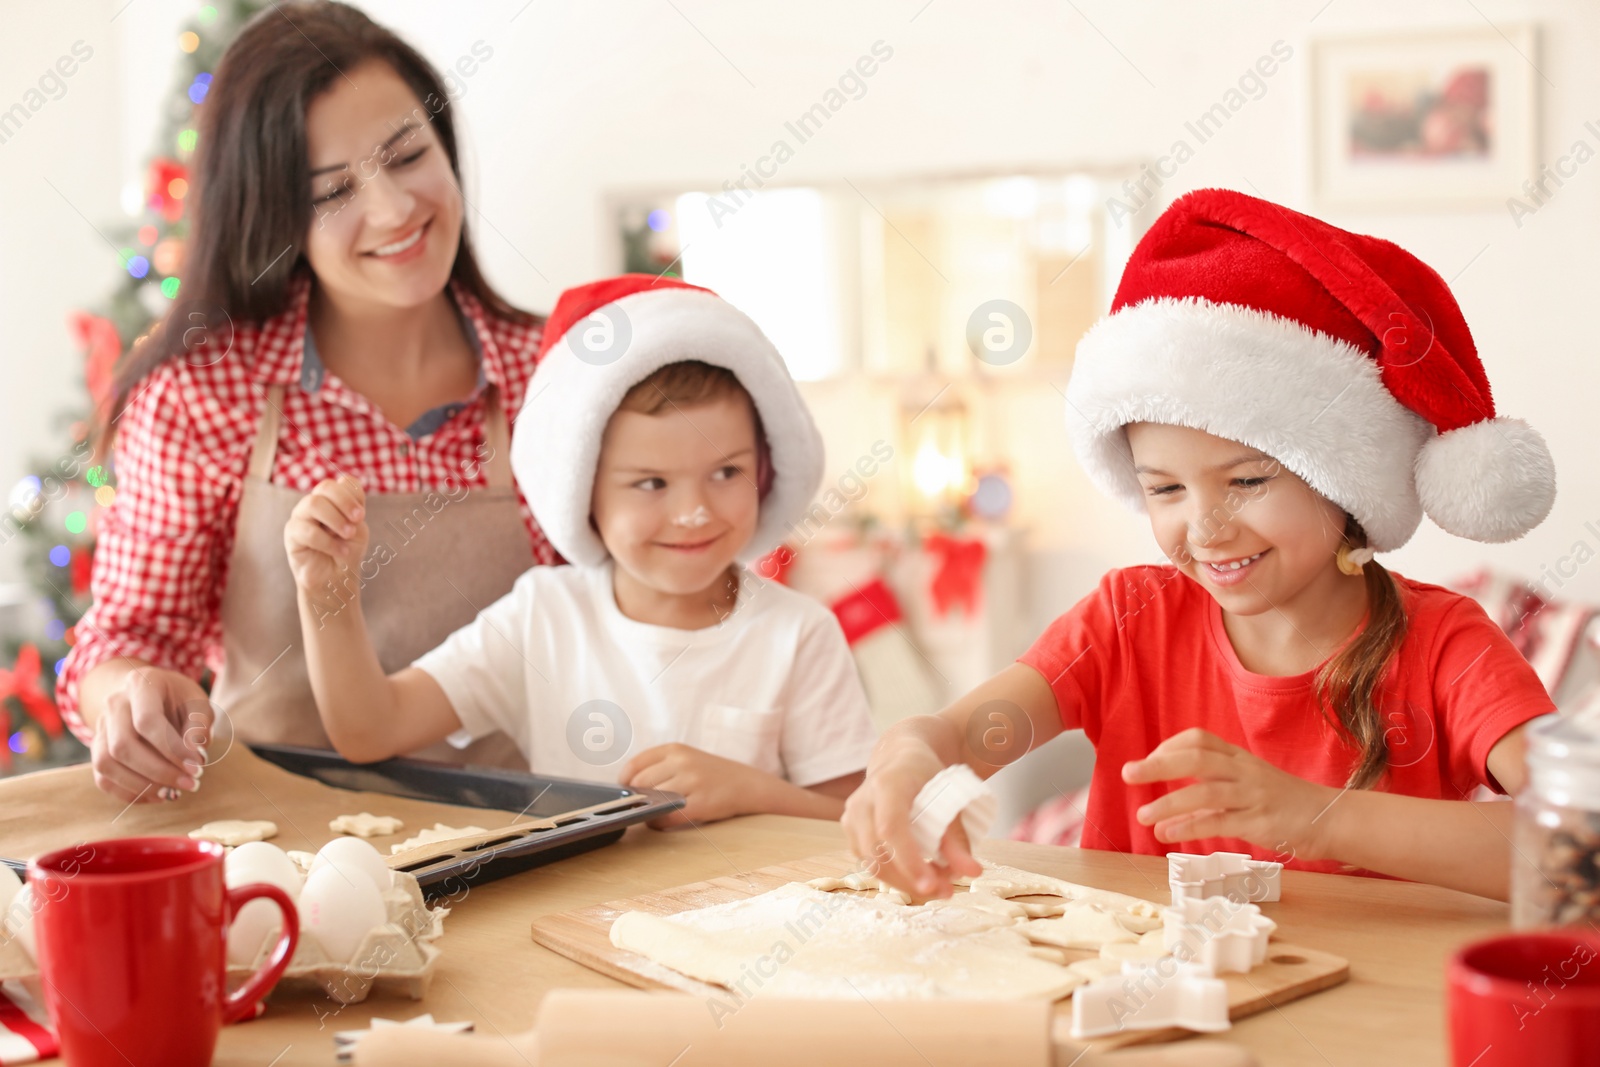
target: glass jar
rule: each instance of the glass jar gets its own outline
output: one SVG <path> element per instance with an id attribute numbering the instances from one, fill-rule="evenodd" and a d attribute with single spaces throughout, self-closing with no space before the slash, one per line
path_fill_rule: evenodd
<path id="1" fill-rule="evenodd" d="M 1526 732 L 1528 780 L 1517 796 L 1513 840 L 1511 892 L 1512 925 L 1517 928 L 1563 926 L 1600 921 L 1600 724 L 1586 723 L 1567 714 L 1555 713 L 1533 721 Z"/>

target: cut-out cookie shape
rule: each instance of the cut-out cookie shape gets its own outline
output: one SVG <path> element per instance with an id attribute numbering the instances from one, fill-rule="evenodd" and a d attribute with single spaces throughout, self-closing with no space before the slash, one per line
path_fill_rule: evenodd
<path id="1" fill-rule="evenodd" d="M 863 870 L 857 870 L 841 877 L 822 877 L 810 880 L 805 884 L 824 892 L 835 892 L 841 890 L 862 891 L 875 891 L 880 899 L 892 900 L 898 903 L 908 904 L 912 901 L 910 895 Z"/>
<path id="2" fill-rule="evenodd" d="M 274 822 L 263 820 L 219 820 L 207 823 L 187 834 L 192 839 L 208 841 L 231 847 L 251 842 L 267 840 L 277 835 L 279 829 Z"/>
<path id="3" fill-rule="evenodd" d="M 1162 930 L 1154 930 L 1140 936 L 1133 943 L 1119 942 L 1111 942 L 1099 947 L 1099 958 L 1109 962 L 1120 963 L 1129 961 L 1140 962 L 1154 961 L 1169 955 L 1164 943 L 1164 934 Z"/>
<path id="4" fill-rule="evenodd" d="M 1024 896 L 1055 896 L 1071 903 L 1090 904 L 1113 915 L 1129 931 L 1139 935 L 1162 927 L 1160 907 L 1140 898 L 1070 882 L 1050 876 L 1001 865 L 985 865 L 983 873 L 975 877 L 956 879 L 954 884 L 968 886 L 972 893 L 986 893 L 1007 899 Z"/>
<path id="5" fill-rule="evenodd" d="M 334 1039 L 337 1060 L 342 1063 L 354 1062 L 355 1046 L 372 1031 L 389 1028 L 407 1028 L 452 1034 L 474 1031 L 474 1023 L 470 1021 L 450 1022 L 436 1021 L 430 1012 L 408 1020 L 402 1021 L 374 1018 L 367 1029 L 335 1032 Z"/>
<path id="6" fill-rule="evenodd" d="M 485 828 L 474 826 L 455 828 L 437 822 L 433 828 L 420 830 L 417 835 L 390 847 L 390 853 L 393 855 L 425 844 L 456 839 L 486 832 Z"/>
<path id="7" fill-rule="evenodd" d="M 1217 974 L 1229 972 L 1246 973 L 1264 961 L 1271 932 L 1276 929 L 1276 923 L 1262 915 L 1259 906 L 1247 903 L 1235 903 L 1224 896 L 1199 900 L 1185 899 L 1180 905 L 1163 910 L 1163 941 L 1166 951 L 1182 960 L 1201 962 Z"/>
<path id="8" fill-rule="evenodd" d="M 1121 924 L 1116 916 L 1090 904 L 1067 903 L 1061 916 L 1034 920 L 1020 929 L 1030 940 L 1063 948 L 1099 950 L 1114 943 L 1136 944 L 1141 938 Z"/>
<path id="9" fill-rule="evenodd" d="M 1216 852 L 1208 854 L 1168 853 L 1172 905 L 1177 906 L 1185 899 L 1201 899 L 1222 895 L 1237 902 L 1274 902 L 1280 899 L 1282 863 L 1256 860 L 1243 853 Z"/>
<path id="10" fill-rule="evenodd" d="M 1083 1040 L 1131 1030 L 1148 1030 L 1178 1027 L 1201 1032 L 1219 1032 L 1230 1028 L 1227 986 L 1202 964 L 1186 963 L 1169 957 L 1151 962 L 1124 961 L 1120 975 L 1097 980 L 1076 990 L 1073 996 L 1071 1037 Z"/>
<path id="11" fill-rule="evenodd" d="M 393 835 L 404 828 L 404 822 L 398 818 L 389 816 L 377 816 L 367 812 L 362 812 L 355 815 L 341 815 L 329 822 L 329 829 L 334 832 L 364 838 Z"/>

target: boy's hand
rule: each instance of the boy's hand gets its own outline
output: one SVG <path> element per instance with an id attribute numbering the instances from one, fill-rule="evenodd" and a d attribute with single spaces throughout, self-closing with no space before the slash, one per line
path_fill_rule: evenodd
<path id="1" fill-rule="evenodd" d="M 1154 827 L 1157 840 L 1166 843 L 1217 837 L 1234 837 L 1266 849 L 1290 852 L 1305 859 L 1334 858 L 1326 856 L 1324 827 L 1318 822 L 1343 791 L 1304 780 L 1204 730 L 1192 727 L 1162 742 L 1145 759 L 1124 763 L 1121 776 L 1127 784 L 1147 784 L 1187 778 L 1195 781 L 1141 807 L 1135 815 L 1141 824 Z"/>
<path id="2" fill-rule="evenodd" d="M 336 479 L 321 482 L 295 506 L 285 527 L 284 542 L 296 584 L 302 593 L 313 596 L 321 593 L 357 567 L 367 551 L 369 531 L 364 519 L 364 491 L 355 477 L 344 475 Z"/>
<path id="3" fill-rule="evenodd" d="M 651 821 L 649 825 L 658 830 L 713 821 L 761 810 L 761 797 L 775 778 L 767 773 L 740 762 L 726 759 L 682 743 L 669 743 L 650 748 L 638 754 L 625 765 L 620 776 L 621 785 L 635 789 L 657 789 L 683 794 L 688 802 L 683 808 Z"/>

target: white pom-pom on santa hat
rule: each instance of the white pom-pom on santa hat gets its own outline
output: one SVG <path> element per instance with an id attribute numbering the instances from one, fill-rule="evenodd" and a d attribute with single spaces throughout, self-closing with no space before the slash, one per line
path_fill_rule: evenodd
<path id="1" fill-rule="evenodd" d="M 599 565 L 610 555 L 590 523 L 593 486 L 605 427 L 628 390 L 662 367 L 679 361 L 697 361 L 731 370 L 754 402 L 767 445 L 773 475 L 751 540 L 736 556 L 742 563 L 754 562 L 778 546 L 810 505 L 823 479 L 824 448 L 821 436 L 779 352 L 750 318 L 709 290 L 670 278 L 623 274 L 564 291 L 545 324 L 537 369 L 516 423 L 511 450 L 513 473 L 541 529 L 564 559 L 577 565 Z"/>
<path id="2" fill-rule="evenodd" d="M 1424 445 L 1415 465 L 1416 488 L 1425 512 L 1438 526 L 1455 535 L 1486 543 L 1500 543 L 1518 539 L 1545 519 L 1553 506 L 1556 490 L 1554 466 L 1542 436 L 1523 420 L 1495 417 L 1437 435 Z"/>
<path id="3" fill-rule="evenodd" d="M 1066 393 L 1068 429 L 1081 464 L 1100 487 L 1141 511 L 1145 500 L 1129 455 L 1124 426 L 1139 421 L 1185 425 L 1252 446 L 1274 457 L 1361 523 L 1371 547 L 1384 552 L 1409 540 L 1424 512 L 1449 533 L 1490 543 L 1522 537 L 1549 514 L 1556 494 L 1553 462 L 1543 439 L 1523 422 L 1497 417 L 1488 381 L 1463 315 L 1443 279 L 1416 257 L 1387 241 L 1342 230 L 1317 219 L 1236 191 L 1206 188 L 1184 195 L 1156 220 L 1128 261 L 1110 313 L 1080 341 Z"/>

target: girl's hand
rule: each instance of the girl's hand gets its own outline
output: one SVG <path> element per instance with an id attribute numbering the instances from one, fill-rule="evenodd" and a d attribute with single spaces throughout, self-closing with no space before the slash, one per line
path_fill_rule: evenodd
<path id="1" fill-rule="evenodd" d="M 143 665 L 127 672 L 119 689 L 109 694 L 91 745 L 91 762 L 97 788 L 129 803 L 176 799 L 180 792 L 197 790 L 205 764 L 213 714 L 208 698 L 195 680 L 177 672 Z"/>
<path id="2" fill-rule="evenodd" d="M 321 482 L 295 506 L 284 532 L 284 543 L 296 584 L 302 593 L 313 596 L 324 594 L 330 585 L 336 585 L 358 566 L 366 552 L 370 533 L 364 519 L 364 490 L 353 476 L 345 475 L 340 478 Z"/>
<path id="3" fill-rule="evenodd" d="M 943 767 L 936 755 L 926 747 L 910 749 L 869 772 L 863 784 L 848 798 L 841 822 L 852 851 L 861 859 L 866 873 L 923 899 L 950 896 L 953 876 L 982 874 L 982 866 L 974 857 L 959 818 L 953 822 L 940 847 L 948 867 L 925 861 L 911 831 L 913 802 L 921 790 Z"/>
<path id="4" fill-rule="evenodd" d="M 1136 814 L 1141 825 L 1154 826 L 1157 840 L 1166 843 L 1217 837 L 1236 837 L 1262 848 L 1288 852 L 1305 859 L 1325 858 L 1319 817 L 1342 795 L 1340 790 L 1307 781 L 1284 771 L 1205 730 L 1192 727 L 1162 742 L 1144 759 L 1125 763 L 1121 771 L 1124 782 L 1137 785 L 1184 779 L 1195 781 L 1141 807 Z"/>
<path id="5" fill-rule="evenodd" d="M 683 743 L 669 743 L 650 748 L 638 754 L 626 764 L 620 776 L 621 785 L 635 789 L 658 789 L 682 794 L 688 803 L 683 808 L 651 821 L 649 825 L 657 830 L 713 821 L 762 810 L 761 798 L 773 780 L 773 776 L 743 763 L 723 758 Z"/>

